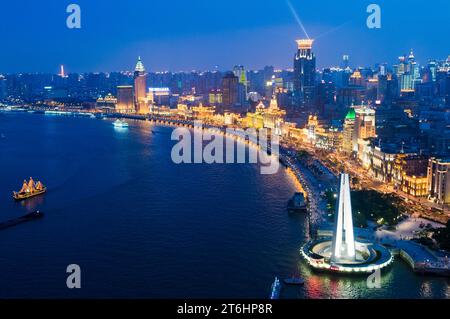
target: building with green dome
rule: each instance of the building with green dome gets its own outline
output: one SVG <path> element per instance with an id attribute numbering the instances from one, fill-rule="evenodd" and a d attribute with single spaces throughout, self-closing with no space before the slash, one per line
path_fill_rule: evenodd
<path id="1" fill-rule="evenodd" d="M 350 108 L 345 118 L 343 128 L 343 135 L 342 148 L 343 152 L 347 154 L 351 154 L 353 151 L 353 137 L 355 126 L 356 117 L 356 113 L 354 108 Z"/>

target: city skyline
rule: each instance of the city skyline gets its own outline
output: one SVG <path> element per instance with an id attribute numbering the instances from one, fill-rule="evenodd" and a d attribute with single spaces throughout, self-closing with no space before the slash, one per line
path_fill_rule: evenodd
<path id="1" fill-rule="evenodd" d="M 67 73 L 98 72 L 107 72 L 133 69 L 129 62 L 141 55 L 149 71 L 167 71 L 214 70 L 217 65 L 219 70 L 228 70 L 238 63 L 249 69 L 259 69 L 268 64 L 280 69 L 292 68 L 292 54 L 296 46 L 294 39 L 304 38 L 305 34 L 293 15 L 288 2 L 270 1 L 261 6 L 252 1 L 237 4 L 234 0 L 225 4 L 212 4 L 201 1 L 185 4 L 173 1 L 181 10 L 170 10 L 167 4 L 157 3 L 151 4 L 136 0 L 131 3 L 109 6 L 102 0 L 94 4 L 86 1 L 76 2 L 81 6 L 82 28 L 78 30 L 70 30 L 65 25 L 67 3 L 57 4 L 53 1 L 37 4 L 27 1 L 31 10 L 22 13 L 22 20 L 20 24 L 13 20 L 21 8 L 15 4 L 5 4 L 0 16 L 7 25 L 15 25 L 14 35 L 6 32 L 4 40 L 5 48 L 0 54 L 0 73 L 52 73 L 62 64 L 67 65 Z M 315 4 L 303 1 L 291 1 L 292 7 L 301 19 L 310 37 L 316 40 L 314 44 L 318 69 L 339 64 L 342 55 L 348 54 L 354 67 L 372 65 L 376 62 L 394 64 L 397 56 L 414 49 L 418 60 L 423 63 L 432 58 L 445 59 L 450 49 L 444 45 L 435 46 L 450 30 L 444 15 L 450 5 L 444 1 L 435 1 L 431 3 L 410 2 L 407 7 L 385 1 L 378 1 L 382 11 L 382 28 L 370 30 L 366 25 L 368 1 L 356 4 L 326 1 Z M 29 28 L 36 28 L 39 32 L 30 38 Z M 126 27 L 110 21 L 126 21 Z M 108 13 L 98 16 L 94 11 Z"/>

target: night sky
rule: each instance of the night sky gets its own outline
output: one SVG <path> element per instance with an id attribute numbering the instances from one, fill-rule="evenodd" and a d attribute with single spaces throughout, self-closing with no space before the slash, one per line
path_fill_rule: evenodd
<path id="1" fill-rule="evenodd" d="M 124 1 L 108 0 L 17 0 L 0 3 L 0 73 L 31 72 L 57 72 L 59 64 L 64 64 L 68 72 L 131 70 L 140 54 L 149 71 L 213 70 L 215 66 L 222 70 L 229 69 L 236 64 L 242 64 L 248 69 L 257 69 L 267 65 L 283 68 L 292 67 L 292 61 L 296 48 L 295 39 L 304 37 L 303 32 L 293 15 L 286 0 L 160 0 L 128 0 Z M 342 54 L 350 54 L 352 67 L 371 65 L 377 62 L 395 62 L 398 56 L 414 48 L 418 61 L 424 63 L 430 58 L 445 59 L 450 53 L 450 1 L 446 0 L 313 0 L 290 0 L 310 36 L 317 39 L 314 49 L 319 67 L 339 64 Z M 66 6 L 72 3 L 80 4 L 82 12 L 82 27 L 79 31 L 66 28 Z M 382 29 L 371 30 L 366 27 L 366 7 L 371 3 L 380 4 L 382 11 Z"/>

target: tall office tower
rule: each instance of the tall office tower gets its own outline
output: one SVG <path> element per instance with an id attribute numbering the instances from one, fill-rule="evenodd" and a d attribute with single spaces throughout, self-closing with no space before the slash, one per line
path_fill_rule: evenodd
<path id="1" fill-rule="evenodd" d="M 413 50 L 411 50 L 408 56 L 404 55 L 404 56 L 399 57 L 399 64 L 394 67 L 395 73 L 400 82 L 399 88 L 401 93 L 407 93 L 414 92 L 417 85 L 421 82 L 419 65 L 416 62 Z"/>
<path id="2" fill-rule="evenodd" d="M 238 101 L 238 90 L 239 80 L 237 76 L 235 76 L 233 72 L 227 72 L 223 78 L 222 83 L 223 105 L 225 107 L 232 107 L 236 105 Z"/>
<path id="3" fill-rule="evenodd" d="M 66 76 L 65 72 L 64 65 L 61 65 L 60 67 L 60 71 L 59 75 L 61 78 L 65 78 Z"/>
<path id="4" fill-rule="evenodd" d="M 418 80 L 420 83 L 420 70 L 419 66 L 416 61 L 415 58 L 412 48 L 408 57 L 409 68 L 409 72 L 412 74 L 413 78 L 413 79 L 417 84 Z"/>
<path id="5" fill-rule="evenodd" d="M 354 108 L 351 108 L 346 116 L 345 120 L 344 121 L 343 134 L 342 147 L 342 151 L 348 155 L 353 153 L 353 137 L 354 133 L 355 125 L 356 114 Z"/>
<path id="6" fill-rule="evenodd" d="M 233 72 L 236 77 L 238 77 L 240 83 L 241 83 L 241 79 L 243 73 L 246 79 L 244 66 L 240 65 L 236 65 L 235 67 L 234 65 Z"/>
<path id="7" fill-rule="evenodd" d="M 313 40 L 309 39 L 303 39 L 301 40 L 297 40 L 298 50 L 294 58 L 294 97 L 296 105 L 303 107 L 311 107 L 314 103 L 315 84 L 316 68 L 316 59 L 312 49 Z"/>
<path id="8" fill-rule="evenodd" d="M 242 106 L 246 106 L 247 104 L 248 84 L 247 78 L 247 74 L 243 66 L 235 66 L 233 70 L 234 75 L 237 77 L 239 82 L 238 87 L 238 104 Z"/>
<path id="9" fill-rule="evenodd" d="M 346 69 L 349 68 L 349 55 L 343 55 L 342 62 L 342 69 Z"/>
<path id="10" fill-rule="evenodd" d="M 136 66 L 134 74 L 134 89 L 135 107 L 136 113 L 141 114 L 149 114 L 149 109 L 146 97 L 147 97 L 146 83 L 147 79 L 147 75 L 143 64 L 139 56 Z"/>
<path id="11" fill-rule="evenodd" d="M 335 228 L 333 234 L 332 249 L 332 253 L 331 257 L 332 261 L 350 261 L 354 260 L 356 256 L 354 235 L 351 200 L 350 193 L 349 174 L 340 174 L 340 184 L 338 200 L 335 216 Z"/>
<path id="12" fill-rule="evenodd" d="M 417 62 L 416 62 L 414 54 L 412 49 L 411 48 L 410 54 L 408 58 L 409 66 L 410 73 L 412 77 L 412 87 L 414 91 L 416 91 L 418 86 L 422 83 L 421 75 L 420 72 L 420 68 Z"/>
<path id="13" fill-rule="evenodd" d="M 264 87 L 269 80 L 270 82 L 274 74 L 274 70 L 275 71 L 273 66 L 265 66 L 262 72 L 263 72 L 264 79 L 262 80 L 264 81 L 263 85 Z"/>
<path id="14" fill-rule="evenodd" d="M 427 70 L 429 71 L 430 77 L 428 80 L 429 81 L 434 82 L 436 81 L 437 67 L 437 62 L 433 60 L 431 62 L 430 60 L 427 66 Z"/>
<path id="15" fill-rule="evenodd" d="M 388 70 L 388 66 L 387 63 L 383 63 L 378 66 L 378 73 L 380 76 L 384 76 L 387 75 Z"/>
<path id="16" fill-rule="evenodd" d="M 395 75 L 389 73 L 386 75 L 379 75 L 378 78 L 378 87 L 377 94 L 378 94 L 377 98 L 383 105 L 387 105 L 391 104 L 393 100 L 397 97 L 398 97 L 398 81 Z"/>
<path id="17" fill-rule="evenodd" d="M 133 86 L 118 86 L 117 89 L 117 97 L 116 112 L 121 113 L 134 113 L 135 111 L 135 107 L 133 91 Z"/>
<path id="18" fill-rule="evenodd" d="M 364 143 L 361 143 L 365 140 L 372 137 L 376 137 L 376 132 L 375 111 L 372 109 L 364 107 L 360 107 L 355 109 L 356 116 L 355 120 L 355 124 L 353 136 L 353 151 L 360 155 L 363 153 L 361 148 Z"/>
<path id="19" fill-rule="evenodd" d="M 362 107 L 355 110 L 356 114 L 355 125 L 355 139 L 365 139 L 373 137 L 376 137 L 376 131 L 375 112 L 374 110 L 366 107 Z"/>

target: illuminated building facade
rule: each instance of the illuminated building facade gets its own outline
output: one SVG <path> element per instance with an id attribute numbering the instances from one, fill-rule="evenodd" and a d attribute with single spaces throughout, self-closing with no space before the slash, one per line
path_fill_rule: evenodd
<path id="1" fill-rule="evenodd" d="M 353 141 L 353 152 L 361 153 L 361 149 L 360 149 L 359 145 L 363 145 L 366 144 L 360 140 L 365 140 L 376 136 L 375 110 L 369 108 L 363 107 L 359 107 L 355 109 L 355 122 L 352 141 Z"/>
<path id="2" fill-rule="evenodd" d="M 118 86 L 117 89 L 117 97 L 116 112 L 121 113 L 135 113 L 134 93 L 134 89 L 133 86 Z"/>
<path id="3" fill-rule="evenodd" d="M 350 77 L 349 84 L 355 86 L 364 86 L 364 82 L 365 82 L 364 78 L 363 78 L 361 73 L 360 70 L 356 69 Z"/>
<path id="4" fill-rule="evenodd" d="M 394 164 L 393 179 L 395 187 L 405 193 L 415 197 L 426 197 L 428 193 L 427 185 L 428 181 L 427 175 L 428 159 L 426 156 L 411 154 L 397 154 Z"/>
<path id="5" fill-rule="evenodd" d="M 239 115 L 234 113 L 230 113 L 226 112 L 224 115 L 224 125 L 227 125 L 232 126 L 238 123 L 241 119 Z"/>
<path id="6" fill-rule="evenodd" d="M 236 106 L 238 101 L 238 91 L 239 81 L 238 77 L 235 76 L 233 72 L 228 72 L 223 78 L 222 82 L 223 102 L 223 106 L 228 108 Z"/>
<path id="7" fill-rule="evenodd" d="M 273 97 L 268 108 L 261 102 L 256 106 L 256 110 L 254 113 L 248 112 L 246 117 L 244 121 L 245 122 L 245 126 L 258 129 L 265 128 L 272 130 L 274 134 L 281 135 L 283 134 L 283 127 L 285 120 L 286 112 L 278 107 L 277 99 Z"/>
<path id="8" fill-rule="evenodd" d="M 263 114 L 263 118 L 264 128 L 272 129 L 274 133 L 278 135 L 282 135 L 282 127 L 285 119 L 286 113 L 285 111 L 280 109 L 278 106 L 277 100 L 275 96 L 272 98 L 268 109 L 264 110 Z"/>
<path id="9" fill-rule="evenodd" d="M 293 80 L 294 97 L 295 103 L 299 106 L 306 106 L 310 107 L 314 104 L 315 90 L 316 64 L 316 58 L 312 50 L 313 39 L 303 39 L 301 40 L 297 40 L 298 49 L 294 59 L 294 82 Z"/>
<path id="10" fill-rule="evenodd" d="M 170 103 L 170 98 L 171 94 L 170 89 L 166 87 L 162 87 L 154 88 L 153 87 L 148 89 L 147 98 L 148 103 L 151 105 L 150 110 L 154 105 L 159 106 L 164 106 L 162 105 L 168 106 Z"/>
<path id="11" fill-rule="evenodd" d="M 137 114 L 148 114 L 150 111 L 147 100 L 147 88 L 146 90 L 147 75 L 144 66 L 140 57 L 139 57 L 135 68 L 134 77 L 134 88 L 135 108 Z"/>
<path id="12" fill-rule="evenodd" d="M 417 84 L 421 82 L 420 75 L 420 70 L 419 66 L 415 60 L 414 53 L 412 49 L 410 53 L 407 57 L 406 55 L 399 57 L 399 64 L 394 66 L 394 70 L 396 75 L 400 82 L 400 92 L 403 94 L 414 92 Z"/>
<path id="13" fill-rule="evenodd" d="M 427 175 L 428 179 L 428 190 L 430 199 L 434 200 L 435 202 L 443 204 L 450 204 L 450 159 L 441 159 L 433 157 L 429 159 Z"/>
<path id="14" fill-rule="evenodd" d="M 234 75 L 238 78 L 238 92 L 237 103 L 241 106 L 246 106 L 247 104 L 248 84 L 247 77 L 247 73 L 245 70 L 244 66 L 240 65 L 241 66 L 235 66 L 233 71 Z"/>
<path id="15" fill-rule="evenodd" d="M 374 178 L 380 181 L 385 182 L 391 182 L 392 180 L 395 160 L 398 153 L 396 151 L 377 146 L 369 148 L 372 154 L 365 155 L 370 158 L 371 164 L 371 171 Z"/>
<path id="16" fill-rule="evenodd" d="M 342 146 L 342 150 L 345 154 L 349 155 L 353 153 L 353 138 L 355 126 L 356 114 L 354 108 L 351 108 L 347 114 L 345 120 L 344 119 L 343 135 Z"/>
<path id="17" fill-rule="evenodd" d="M 96 102 L 97 108 L 101 109 L 110 110 L 114 110 L 116 105 L 117 105 L 117 98 L 113 96 L 110 94 L 109 94 L 104 97 L 99 97 Z"/>
<path id="18" fill-rule="evenodd" d="M 310 115 L 305 129 L 306 138 L 315 148 L 328 150 L 331 151 L 339 149 L 342 144 L 342 133 L 338 129 L 334 127 L 329 125 L 323 121 L 319 120 L 316 115 Z"/>
<path id="19" fill-rule="evenodd" d="M 264 127 L 264 119 L 263 115 L 265 107 L 265 106 L 262 101 L 256 106 L 256 110 L 254 113 L 250 112 L 248 112 L 245 118 L 243 123 L 245 127 L 260 129 Z"/>
<path id="20" fill-rule="evenodd" d="M 356 112 L 355 127 L 356 137 L 359 138 L 364 139 L 372 137 L 376 137 L 375 113 L 375 110 L 367 108 L 358 108 L 354 111 Z"/>
<path id="21" fill-rule="evenodd" d="M 182 103 L 178 103 L 176 112 L 178 116 L 184 119 L 189 119 L 193 118 L 193 112 L 191 108 L 186 104 Z"/>
<path id="22" fill-rule="evenodd" d="M 212 120 L 215 114 L 215 107 L 212 107 L 204 106 L 201 104 L 198 106 L 196 106 L 192 107 L 192 111 L 194 118 L 199 120 L 208 121 Z"/>
<path id="23" fill-rule="evenodd" d="M 211 90 L 209 93 L 208 100 L 210 105 L 219 106 L 223 104 L 223 95 L 221 90 Z"/>

